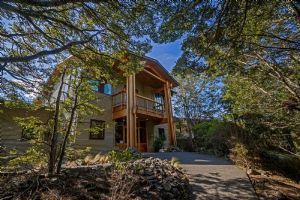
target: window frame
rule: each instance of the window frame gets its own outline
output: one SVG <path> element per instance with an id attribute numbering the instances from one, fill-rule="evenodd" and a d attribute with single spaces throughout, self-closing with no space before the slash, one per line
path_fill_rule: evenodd
<path id="1" fill-rule="evenodd" d="M 89 139 L 92 140 L 104 140 L 105 138 L 105 122 L 104 120 L 90 119 L 90 124 Z M 101 134 L 100 132 L 96 134 L 94 133 L 92 133 L 91 129 L 93 128 L 92 125 L 93 127 L 93 122 L 95 122 L 98 127 L 97 123 L 99 123 L 100 126 L 104 126 L 100 128 L 104 128 L 103 129 L 99 131 L 103 132 Z"/>
<path id="2" fill-rule="evenodd" d="M 99 83 L 98 85 L 98 89 L 97 93 L 98 93 L 110 96 L 114 93 L 113 92 L 112 84 L 108 83 Z M 109 87 L 110 93 L 106 93 L 105 91 L 105 87 Z"/>

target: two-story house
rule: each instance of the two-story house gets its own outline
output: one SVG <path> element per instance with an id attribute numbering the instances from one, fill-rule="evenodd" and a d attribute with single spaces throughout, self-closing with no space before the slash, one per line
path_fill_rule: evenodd
<path id="1" fill-rule="evenodd" d="M 153 151 L 153 145 L 155 138 L 162 135 L 166 138 L 165 145 L 176 145 L 175 129 L 173 119 L 171 100 L 171 89 L 179 84 L 158 61 L 148 57 L 144 57 L 145 65 L 143 70 L 133 75 L 124 78 L 124 84 L 112 87 L 110 84 L 100 84 L 95 87 L 95 92 L 101 97 L 101 101 L 99 101 L 100 107 L 104 108 L 103 113 L 93 116 L 88 116 L 77 125 L 81 133 L 76 136 L 76 140 L 72 145 L 79 147 L 92 147 L 93 152 L 106 151 L 115 148 L 122 148 L 133 147 L 143 152 L 148 151 Z M 2 137 L 2 141 L 5 143 L 9 142 L 11 145 L 15 144 L 20 147 L 28 145 L 26 140 L 21 140 L 22 136 L 22 129 L 13 121 L 16 111 L 7 110 L 6 113 L 1 115 L 3 129 L 2 130 L 2 135 L 7 135 L 8 137 Z M 53 100 L 57 95 L 58 88 L 60 83 L 55 83 L 53 91 L 51 95 Z M 89 129 L 96 126 L 103 127 L 96 133 L 91 134 Z M 23 116 L 31 116 L 30 112 L 26 112 Z M 20 112 L 19 117 L 25 112 Z M 3 134 L 3 131 L 8 133 Z"/>
<path id="2" fill-rule="evenodd" d="M 133 147 L 143 152 L 148 151 L 153 151 L 153 143 L 155 138 L 164 134 L 166 140 L 165 145 L 176 145 L 175 126 L 174 128 L 171 100 L 171 89 L 179 84 L 158 61 L 149 57 L 145 57 L 145 65 L 143 70 L 133 75 L 123 78 L 126 79 L 125 84 L 113 87 L 108 84 L 102 84 L 98 86 L 98 93 L 102 94 L 101 106 L 106 109 L 100 116 L 89 116 L 84 123 L 79 124 L 82 133 L 76 137 L 75 145 L 82 146 L 88 146 L 97 151 L 109 150 L 116 147 L 123 149 L 129 147 Z M 101 126 L 105 129 L 101 129 L 98 134 L 90 134 L 87 129 L 96 126 Z"/>

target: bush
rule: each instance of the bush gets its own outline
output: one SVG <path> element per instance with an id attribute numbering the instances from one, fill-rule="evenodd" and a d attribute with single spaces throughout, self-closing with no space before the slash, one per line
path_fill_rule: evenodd
<path id="1" fill-rule="evenodd" d="M 91 147 L 87 147 L 82 149 L 72 147 L 68 147 L 67 149 L 66 147 L 66 160 L 70 161 L 74 161 L 76 160 L 85 158 L 90 152 L 91 151 Z"/>
<path id="2" fill-rule="evenodd" d="M 298 156 L 284 153 L 276 152 L 278 151 L 265 150 L 261 150 L 260 152 L 261 164 L 262 164 L 264 168 L 275 171 L 288 177 L 298 182 L 300 181 L 300 170 L 299 172 L 300 166 L 300 159 Z"/>
<path id="3" fill-rule="evenodd" d="M 20 155 L 16 152 L 11 154 L 11 155 L 15 154 L 17 156 L 13 159 L 12 159 L 9 161 L 6 169 L 16 170 L 21 169 L 37 169 L 46 168 L 47 162 L 47 155 L 34 146 L 28 149 L 27 149 L 25 153 Z"/>
<path id="4" fill-rule="evenodd" d="M 154 150 L 156 152 L 157 152 L 161 149 L 163 148 L 164 143 L 166 139 L 165 136 L 158 136 L 160 137 L 156 137 L 153 144 Z"/>
<path id="5" fill-rule="evenodd" d="M 207 150 L 212 151 L 217 155 L 221 156 L 229 153 L 229 148 L 227 143 L 228 137 L 230 134 L 228 129 L 229 125 L 219 120 L 215 119 L 210 121 L 204 122 L 198 124 L 193 127 L 194 137 L 194 144 L 196 148 L 199 148 Z"/>
<path id="6" fill-rule="evenodd" d="M 231 154 L 231 159 L 234 160 L 235 163 L 244 167 L 249 167 L 249 162 L 247 156 L 248 156 L 248 152 L 249 152 L 247 148 L 244 144 L 239 143 L 238 142 L 232 150 L 231 148 L 232 156 Z"/>
<path id="7" fill-rule="evenodd" d="M 129 149 L 125 149 L 127 150 L 113 150 L 108 153 L 108 154 L 110 157 L 112 162 L 116 163 L 129 161 L 130 160 L 138 159 L 142 158 L 142 155 L 140 153 L 133 151 Z"/>
<path id="8" fill-rule="evenodd" d="M 127 162 L 131 160 L 141 159 L 142 157 L 141 153 L 138 152 L 132 149 L 128 149 L 124 150 L 113 150 L 108 153 L 110 159 L 115 166 L 117 170 L 121 171 L 121 173 L 126 173 L 125 169 L 126 167 L 126 163 L 124 162 Z"/>

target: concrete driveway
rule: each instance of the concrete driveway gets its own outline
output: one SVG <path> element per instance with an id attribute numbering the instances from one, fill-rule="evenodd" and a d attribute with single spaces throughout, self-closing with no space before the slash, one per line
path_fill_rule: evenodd
<path id="1" fill-rule="evenodd" d="M 144 155 L 147 157 L 158 157 L 158 158 L 171 160 L 172 157 L 176 157 L 179 161 L 182 168 L 185 169 L 189 177 L 190 183 L 192 186 L 193 191 L 193 195 L 195 199 L 203 199 L 208 200 L 225 199 L 232 200 L 237 199 L 241 200 L 246 199 L 258 199 L 250 182 L 245 172 L 240 169 L 234 165 L 229 161 L 210 155 L 187 152 L 167 152 L 165 153 L 145 153 Z"/>

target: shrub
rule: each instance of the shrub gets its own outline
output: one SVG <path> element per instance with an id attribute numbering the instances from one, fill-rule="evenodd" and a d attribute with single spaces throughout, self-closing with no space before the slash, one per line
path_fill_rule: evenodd
<path id="1" fill-rule="evenodd" d="M 156 137 L 153 144 L 154 150 L 156 152 L 157 152 L 161 149 L 163 148 L 165 140 L 166 140 L 165 135 L 160 136 Z"/>
<path id="2" fill-rule="evenodd" d="M 235 161 L 235 163 L 244 167 L 249 167 L 249 162 L 247 156 L 248 156 L 248 152 L 249 152 L 247 148 L 244 144 L 239 143 L 238 142 L 232 150 L 231 148 L 232 156 L 231 154 L 231 159 Z"/>
<path id="3" fill-rule="evenodd" d="M 66 159 L 69 161 L 74 161 L 76 160 L 85 158 L 90 152 L 91 151 L 91 147 L 87 147 L 83 149 L 73 148 L 74 147 L 70 147 L 66 148 Z"/>
<path id="4" fill-rule="evenodd" d="M 120 162 L 124 162 L 135 159 L 139 159 L 143 157 L 142 156 L 140 153 L 133 151 L 129 149 L 125 149 L 127 150 L 113 150 L 108 153 L 108 154 L 110 157 L 112 162 L 116 163 Z"/>
<path id="5" fill-rule="evenodd" d="M 299 172 L 300 166 L 300 160 L 299 156 L 270 150 L 265 149 L 260 151 L 261 164 L 262 164 L 264 168 L 277 172 L 286 176 L 298 182 L 300 181 L 300 170 Z"/>
<path id="6" fill-rule="evenodd" d="M 228 125 L 224 122 L 216 119 L 211 121 L 203 122 L 198 124 L 193 127 L 194 137 L 194 143 L 195 147 L 199 148 L 203 148 L 206 150 L 210 150 L 214 152 L 216 154 L 220 156 L 224 155 L 229 153 L 229 150 L 227 142 L 229 134 Z"/>
<path id="7" fill-rule="evenodd" d="M 117 170 L 121 171 L 121 173 L 125 173 L 126 163 L 124 162 L 127 162 L 131 160 L 134 160 L 142 158 L 142 157 L 141 153 L 137 152 L 132 149 L 127 149 L 125 150 L 113 150 L 108 153 L 110 159 L 115 166 Z"/>
<path id="8" fill-rule="evenodd" d="M 8 162 L 7 169 L 38 169 L 45 168 L 47 163 L 47 155 L 43 152 L 42 152 L 36 147 L 34 146 L 30 148 L 26 150 L 27 151 L 23 154 L 19 155 L 16 153 L 11 153 L 18 155 L 13 159 L 12 159 Z"/>

